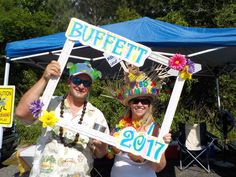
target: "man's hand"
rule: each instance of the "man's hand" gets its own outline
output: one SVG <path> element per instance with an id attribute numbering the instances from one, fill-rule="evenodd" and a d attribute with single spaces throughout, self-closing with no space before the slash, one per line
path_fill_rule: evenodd
<path id="1" fill-rule="evenodd" d="M 59 62 L 54 60 L 52 60 L 47 66 L 44 72 L 42 77 L 47 81 L 50 79 L 54 77 L 59 77 L 61 73 L 60 66 Z"/>

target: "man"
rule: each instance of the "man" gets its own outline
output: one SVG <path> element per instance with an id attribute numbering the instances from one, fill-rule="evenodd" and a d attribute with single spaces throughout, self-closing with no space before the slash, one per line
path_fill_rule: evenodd
<path id="1" fill-rule="evenodd" d="M 97 140 L 92 140 L 85 136 L 70 131 L 62 127 L 55 126 L 53 129 L 47 128 L 45 132 L 43 132 L 41 138 L 38 143 L 30 176 L 51 177 L 65 177 L 69 176 L 80 177 L 88 177 L 92 168 L 93 162 L 93 157 L 100 158 L 104 156 L 107 152 L 107 145 Z M 79 63 L 69 65 L 70 71 L 70 76 L 68 83 L 69 88 L 68 93 L 63 96 L 58 97 L 53 97 L 48 107 L 48 111 L 55 111 L 55 116 L 60 119 L 64 119 L 73 125 L 82 124 L 92 129 L 95 123 L 106 127 L 105 133 L 109 133 L 108 125 L 101 111 L 88 102 L 87 99 L 93 81 L 99 74 L 87 63 Z M 29 124 L 34 122 L 35 120 L 30 109 L 31 102 L 38 100 L 43 92 L 50 78 L 56 77 L 60 77 L 60 64 L 56 61 L 52 61 L 46 68 L 42 76 L 33 87 L 26 92 L 21 99 L 16 109 L 16 116 L 24 122 Z"/>

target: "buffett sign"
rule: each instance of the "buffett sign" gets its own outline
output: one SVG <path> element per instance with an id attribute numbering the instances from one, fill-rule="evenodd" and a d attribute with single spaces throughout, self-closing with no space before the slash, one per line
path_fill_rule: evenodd
<path id="1" fill-rule="evenodd" d="M 66 37 L 71 40 L 74 41 L 79 41 L 81 44 L 89 46 L 96 49 L 100 51 L 102 51 L 109 55 L 119 58 L 132 64 L 138 67 L 141 67 L 144 63 L 145 59 L 151 54 L 151 49 L 148 47 L 130 40 L 118 35 L 106 30 L 93 25 L 87 23 L 81 20 L 74 18 L 72 18 L 70 22 L 69 26 L 66 32 Z"/>

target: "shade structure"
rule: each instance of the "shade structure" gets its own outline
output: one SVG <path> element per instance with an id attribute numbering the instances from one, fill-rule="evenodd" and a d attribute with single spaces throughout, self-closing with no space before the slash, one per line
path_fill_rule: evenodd
<path id="1" fill-rule="evenodd" d="M 165 55 L 170 56 L 176 53 L 181 53 L 191 58 L 195 62 L 202 64 L 203 70 L 198 75 L 211 76 L 216 74 L 234 71 L 236 66 L 236 28 L 206 28 L 186 27 L 152 19 L 147 17 L 137 19 L 113 24 L 104 25 L 100 27 L 136 42 L 141 43 L 149 47 L 154 51 L 162 52 Z M 66 39 L 64 32 L 49 35 L 25 40 L 17 41 L 8 43 L 6 47 L 6 56 L 9 61 L 29 64 L 40 67 L 44 67 L 49 61 L 58 57 Z M 69 59 L 74 62 L 81 62 L 85 60 L 92 62 L 92 65 L 103 72 L 103 76 L 111 77 L 119 71 L 119 65 L 112 68 L 108 65 L 101 52 L 86 46 L 82 46 L 79 42 L 76 42 Z M 147 59 L 143 67 L 150 67 L 150 62 Z"/>

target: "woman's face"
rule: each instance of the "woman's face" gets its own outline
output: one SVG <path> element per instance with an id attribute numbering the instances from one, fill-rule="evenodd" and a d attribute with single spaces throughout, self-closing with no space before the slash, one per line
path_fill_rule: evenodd
<path id="1" fill-rule="evenodd" d="M 132 99 L 129 103 L 129 104 L 132 114 L 132 119 L 136 119 L 139 120 L 143 118 L 143 117 L 149 109 L 151 103 L 150 99 L 147 98 L 149 97 L 139 97 Z"/>

